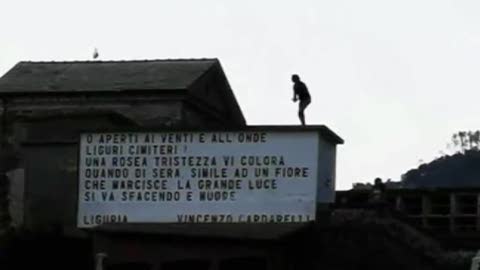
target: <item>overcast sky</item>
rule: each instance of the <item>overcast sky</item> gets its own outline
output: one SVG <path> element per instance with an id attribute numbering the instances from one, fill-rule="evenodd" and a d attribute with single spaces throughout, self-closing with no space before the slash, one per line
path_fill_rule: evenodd
<path id="1" fill-rule="evenodd" d="M 337 189 L 350 189 L 353 182 L 371 182 L 377 176 L 386 179 L 399 180 L 402 173 L 419 165 L 420 160 L 427 162 L 440 155 L 438 151 L 446 151 L 446 145 L 454 131 L 479 129 L 480 119 L 480 16 L 480 0 L 404 0 L 400 1 L 372 0 L 252 1 L 248 0 L 156 1 L 65 1 L 43 1 L 0 0 L 0 75 L 4 74 L 19 61 L 26 60 L 36 61 L 91 60 L 94 48 L 98 48 L 101 60 L 184 58 L 215 58 L 219 59 L 249 124 L 300 124 L 297 115 L 297 103 L 292 102 L 291 73 L 298 73 L 312 93 L 313 101 L 306 113 L 307 124 L 324 124 L 345 139 L 345 144 L 338 147 L 337 172 Z"/>

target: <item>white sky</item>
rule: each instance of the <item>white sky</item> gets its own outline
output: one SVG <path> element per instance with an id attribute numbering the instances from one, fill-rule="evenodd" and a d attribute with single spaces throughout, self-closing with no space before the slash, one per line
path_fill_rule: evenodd
<path id="1" fill-rule="evenodd" d="M 0 0 L 0 76 L 21 60 L 92 60 L 93 47 L 99 48 L 100 60 L 184 58 L 214 57 L 219 59 L 249 124 L 300 124 L 297 115 L 297 102 L 293 104 L 290 75 L 297 72 L 310 89 L 314 100 L 306 112 L 307 124 L 325 124 L 346 140 L 338 149 L 337 170 L 337 189 L 350 189 L 353 182 L 371 182 L 376 177 L 399 179 L 401 174 L 419 165 L 419 160 L 429 161 L 444 151 L 452 133 L 464 129 L 479 129 L 480 45 L 480 0 L 405 0 L 399 1 L 377 0 L 356 0 L 236 1 L 222 0 L 182 1 L 97 1 L 88 0 L 76 1 L 43 1 Z"/>

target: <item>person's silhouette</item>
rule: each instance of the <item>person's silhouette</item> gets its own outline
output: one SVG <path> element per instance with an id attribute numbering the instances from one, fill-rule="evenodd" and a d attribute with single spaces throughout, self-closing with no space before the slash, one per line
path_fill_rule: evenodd
<path id="1" fill-rule="evenodd" d="M 293 100 L 295 103 L 298 99 L 299 101 L 299 106 L 298 115 L 300 119 L 302 125 L 305 125 L 305 118 L 304 111 L 306 108 L 311 102 L 311 97 L 307 87 L 304 82 L 302 82 L 297 74 L 293 74 L 291 78 L 294 83 L 293 88 Z"/>

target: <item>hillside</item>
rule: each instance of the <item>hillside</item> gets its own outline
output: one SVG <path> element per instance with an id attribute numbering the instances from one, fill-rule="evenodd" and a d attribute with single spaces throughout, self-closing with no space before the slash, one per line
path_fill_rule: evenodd
<path id="1" fill-rule="evenodd" d="M 403 186 L 407 188 L 457 188 L 480 187 L 480 151 L 475 149 L 449 156 L 444 156 L 434 160 L 428 164 L 424 164 L 415 169 L 410 170 L 402 176 Z"/>

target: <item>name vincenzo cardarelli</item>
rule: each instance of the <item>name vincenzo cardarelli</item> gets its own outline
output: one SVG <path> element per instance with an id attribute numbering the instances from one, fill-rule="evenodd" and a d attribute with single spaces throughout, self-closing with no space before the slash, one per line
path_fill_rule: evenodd
<path id="1" fill-rule="evenodd" d="M 255 223 L 277 223 L 300 222 L 307 222 L 312 220 L 312 216 L 307 214 L 242 214 L 238 215 L 226 214 L 189 214 L 185 215 L 177 215 L 177 222 L 182 223 L 232 223 L 236 222 Z M 123 214 L 113 214 L 109 215 L 89 215 L 83 216 L 83 225 L 99 225 L 105 223 L 125 223 L 129 222 L 128 216 Z"/>

